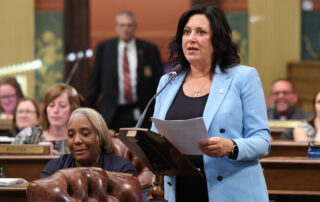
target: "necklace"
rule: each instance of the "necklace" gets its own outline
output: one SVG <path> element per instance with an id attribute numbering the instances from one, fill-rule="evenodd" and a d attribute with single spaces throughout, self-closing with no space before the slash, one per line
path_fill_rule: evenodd
<path id="1" fill-rule="evenodd" d="M 207 78 L 200 88 L 197 90 L 192 90 L 191 88 L 188 90 L 193 91 L 193 97 L 198 97 L 200 94 L 202 90 L 206 84 L 208 82 L 209 78 Z M 189 84 L 190 82 L 188 82 L 189 87 L 191 85 Z M 189 81 L 190 81 L 191 78 L 189 78 Z"/>

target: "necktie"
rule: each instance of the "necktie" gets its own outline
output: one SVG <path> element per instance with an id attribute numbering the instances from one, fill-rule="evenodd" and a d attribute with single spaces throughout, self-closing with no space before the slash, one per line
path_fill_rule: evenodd
<path id="1" fill-rule="evenodd" d="M 127 54 L 127 47 L 124 48 L 123 57 L 123 70 L 124 78 L 123 76 L 124 92 L 124 96 L 127 103 L 131 103 L 132 99 L 132 95 L 131 82 L 130 75 L 129 64 Z"/>

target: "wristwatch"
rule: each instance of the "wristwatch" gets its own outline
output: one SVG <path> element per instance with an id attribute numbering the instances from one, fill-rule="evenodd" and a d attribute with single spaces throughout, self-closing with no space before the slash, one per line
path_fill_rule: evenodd
<path id="1" fill-rule="evenodd" d="M 235 141 L 234 140 L 230 140 L 233 142 L 233 145 L 231 153 L 229 156 L 230 159 L 236 160 L 238 155 L 239 150 L 237 145 Z"/>

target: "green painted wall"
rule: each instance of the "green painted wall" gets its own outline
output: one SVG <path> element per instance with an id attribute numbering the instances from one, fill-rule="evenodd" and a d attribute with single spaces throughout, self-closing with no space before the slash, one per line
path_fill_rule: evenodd
<path id="1" fill-rule="evenodd" d="M 302 26 L 301 30 L 302 36 L 301 43 L 302 51 L 301 60 L 320 60 L 320 11 L 316 11 L 312 12 L 302 12 Z"/>
<path id="2" fill-rule="evenodd" d="M 240 52 L 241 64 L 248 65 L 249 61 L 249 57 L 248 44 L 249 40 L 248 39 L 248 13 L 246 12 L 229 12 L 225 14 L 227 15 L 226 16 L 230 25 L 232 29 L 232 37 L 233 41 L 237 43 L 239 47 Z"/>

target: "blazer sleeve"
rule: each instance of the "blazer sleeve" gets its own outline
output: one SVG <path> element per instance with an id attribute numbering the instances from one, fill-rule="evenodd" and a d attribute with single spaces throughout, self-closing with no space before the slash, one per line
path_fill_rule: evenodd
<path id="1" fill-rule="evenodd" d="M 96 49 L 96 56 L 94 62 L 94 66 L 93 70 L 91 74 L 86 100 L 88 104 L 88 106 L 92 107 L 94 106 L 99 94 L 101 91 L 101 83 L 102 65 L 103 54 L 104 50 L 103 48 L 103 44 L 99 44 L 97 48 Z"/>
<path id="2" fill-rule="evenodd" d="M 239 138 L 233 139 L 238 146 L 239 151 L 238 155 L 237 160 L 246 160 L 257 159 L 267 155 L 270 150 L 270 131 L 268 126 L 268 122 L 265 102 L 263 90 L 260 78 L 257 72 L 254 68 L 250 68 L 247 72 L 246 70 L 242 79 L 242 83 L 240 92 L 240 96 L 242 104 L 243 118 L 243 137 Z"/>

